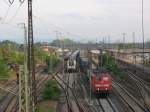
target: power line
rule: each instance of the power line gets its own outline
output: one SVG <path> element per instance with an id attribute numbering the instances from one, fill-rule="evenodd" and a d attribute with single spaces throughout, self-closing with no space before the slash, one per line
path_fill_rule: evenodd
<path id="1" fill-rule="evenodd" d="M 20 4 L 15 13 L 11 18 L 9 21 L 9 22 L 13 22 L 12 21 L 16 16 L 18 14 L 19 10 L 25 1 L 26 0 L 19 0 Z M 10 8 L 13 4 L 14 2 L 14 0 L 8 0 L 9 4 L 8 3 L 9 6 L 3 19 L 3 23 L 4 23 L 6 18 L 7 18 Z"/>
<path id="2" fill-rule="evenodd" d="M 25 1 L 26 0 L 19 0 L 19 1 L 22 5 Z"/>
<path id="3" fill-rule="evenodd" d="M 21 3 L 14 14 L 9 21 L 10 22 L 12 22 L 17 15 L 23 3 Z"/>
<path id="4" fill-rule="evenodd" d="M 8 7 L 4 16 L 2 19 L 2 23 L 5 23 L 5 21 L 8 15 L 11 5 L 8 6 L 10 7 Z"/>
<path id="5" fill-rule="evenodd" d="M 56 24 L 49 23 L 45 20 L 44 19 L 37 16 L 38 15 L 33 15 L 33 17 L 43 22 L 44 22 L 45 25 L 50 25 L 54 27 L 55 28 L 57 28 L 55 30 L 62 32 L 63 32 L 64 35 L 69 35 L 75 37 L 79 37 L 84 38 L 82 37 L 86 38 L 88 36 L 86 35 L 82 35 L 74 34 L 70 32 L 65 30 L 61 27 L 54 25 Z M 44 27 L 45 29 L 45 26 Z"/>
<path id="6" fill-rule="evenodd" d="M 25 1 L 26 0 L 19 0 L 20 4 L 16 11 L 9 21 L 10 22 L 14 21 L 13 20 L 17 15 L 20 10 L 21 7 Z"/>
<path id="7" fill-rule="evenodd" d="M 5 4 L 6 3 L 8 5 L 10 5 L 7 0 L 3 0 Z"/>
<path id="8" fill-rule="evenodd" d="M 8 0 L 8 2 L 12 5 L 14 2 L 14 0 Z"/>

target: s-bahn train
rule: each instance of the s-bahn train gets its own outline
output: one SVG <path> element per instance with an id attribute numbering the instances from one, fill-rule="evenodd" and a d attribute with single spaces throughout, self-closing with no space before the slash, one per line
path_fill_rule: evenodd
<path id="1" fill-rule="evenodd" d="M 103 67 L 103 56 L 104 52 L 100 49 L 101 50 L 92 50 L 90 51 L 91 61 L 95 67 L 92 68 L 91 83 L 93 92 L 96 94 L 109 94 L 112 89 L 112 80 L 111 76 Z"/>
<path id="2" fill-rule="evenodd" d="M 77 69 L 77 63 L 79 56 L 79 52 L 80 54 L 79 50 L 77 50 L 71 54 L 68 59 L 66 65 L 67 63 L 66 68 L 66 70 L 69 72 L 75 72 Z"/>

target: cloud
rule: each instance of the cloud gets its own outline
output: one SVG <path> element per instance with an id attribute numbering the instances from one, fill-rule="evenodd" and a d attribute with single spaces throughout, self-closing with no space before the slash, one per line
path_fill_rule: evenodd
<path id="1" fill-rule="evenodd" d="M 39 41 L 41 36 L 41 40 L 44 40 L 43 38 L 47 38 L 49 36 L 51 36 L 53 31 L 63 29 L 63 32 L 71 32 L 71 33 L 80 35 L 82 36 L 73 36 L 69 38 L 73 38 L 78 39 L 80 40 L 83 37 L 89 39 L 101 37 L 108 35 L 112 35 L 112 40 L 118 39 L 118 38 L 122 39 L 122 32 L 125 32 L 129 34 L 127 38 L 130 42 L 131 40 L 131 36 L 130 34 L 134 31 L 137 35 L 138 40 L 140 40 L 141 34 L 141 0 L 33 0 L 33 14 L 39 17 L 44 20 L 44 23 L 41 19 L 34 18 L 34 31 L 39 33 L 35 34 L 37 36 Z M 144 0 L 144 17 L 145 33 L 150 33 L 149 31 L 150 19 L 150 12 L 149 14 L 150 6 L 149 8 L 150 1 L 148 0 Z M 20 9 L 19 13 L 17 15 L 11 23 L 12 24 L 16 24 L 20 22 L 27 22 L 27 4 L 25 3 Z M 15 12 L 16 11 L 19 4 L 16 2 L 10 9 L 8 16 L 5 21 L 9 21 L 9 20 Z M 8 7 L 3 1 L 0 1 L 0 4 L 2 4 L 0 8 L 0 17 L 2 17 L 3 18 L 5 14 Z M 19 31 L 17 30 L 13 30 L 11 31 L 11 28 L 5 28 L 0 25 L 0 32 L 4 31 L 8 32 L 9 31 L 15 34 Z M 42 33 L 44 36 L 42 39 Z M 60 28 L 56 27 L 58 26 L 62 28 Z M 48 35 L 46 36 L 45 35 L 46 33 Z"/>

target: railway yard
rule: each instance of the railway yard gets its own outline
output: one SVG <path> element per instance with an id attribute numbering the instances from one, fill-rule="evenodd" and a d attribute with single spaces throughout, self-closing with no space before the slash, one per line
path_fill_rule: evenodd
<path id="1" fill-rule="evenodd" d="M 148 10 L 150 10 L 150 0 L 43 0 L 0 0 L 1 7 L 0 8 L 0 112 L 150 112 L 150 32 L 149 28 L 150 24 L 150 14 Z"/>
<path id="2" fill-rule="evenodd" d="M 55 73 L 51 75 L 42 72 L 44 68 L 40 66 L 36 68 L 36 83 L 38 102 L 41 98 L 41 93 L 45 83 L 49 80 L 55 80 L 60 88 L 61 92 L 57 105 L 56 112 L 150 112 L 150 76 L 149 71 L 142 71 L 142 68 L 135 67 L 135 65 L 129 64 L 126 62 L 119 60 L 117 62 L 120 70 L 124 72 L 123 78 L 118 78 L 109 71 L 107 70 L 111 77 L 112 83 L 112 89 L 107 94 L 99 92 L 100 93 L 94 93 L 92 83 L 90 78 L 92 74 L 92 69 L 97 68 L 96 61 L 94 56 L 94 62 L 89 58 L 88 51 L 84 50 L 76 51 L 66 54 L 66 59 L 63 67 L 61 63 L 55 71 Z M 5 89 L 5 91 L 1 90 L 0 93 L 0 112 L 19 112 L 18 89 L 18 85 L 15 80 L 8 80 L 7 82 L 3 81 L 0 82 L 0 87 Z M 92 68 L 86 68 L 85 63 L 83 68 L 79 66 L 81 62 L 78 58 L 86 60 L 89 60 L 88 64 L 90 63 Z M 70 58 L 73 62 L 68 62 Z M 77 67 L 73 67 L 74 64 Z M 79 51 L 81 53 L 78 55 Z M 86 71 L 82 69 L 87 69 Z"/>

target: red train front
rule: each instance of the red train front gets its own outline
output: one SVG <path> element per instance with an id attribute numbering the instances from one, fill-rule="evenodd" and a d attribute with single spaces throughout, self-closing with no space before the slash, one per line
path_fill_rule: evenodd
<path id="1" fill-rule="evenodd" d="M 102 73 L 98 72 L 93 72 L 91 79 L 92 87 L 93 92 L 96 94 L 109 94 L 112 89 L 112 80 L 110 75 L 109 74 L 104 72 L 105 73 L 101 72 Z"/>

